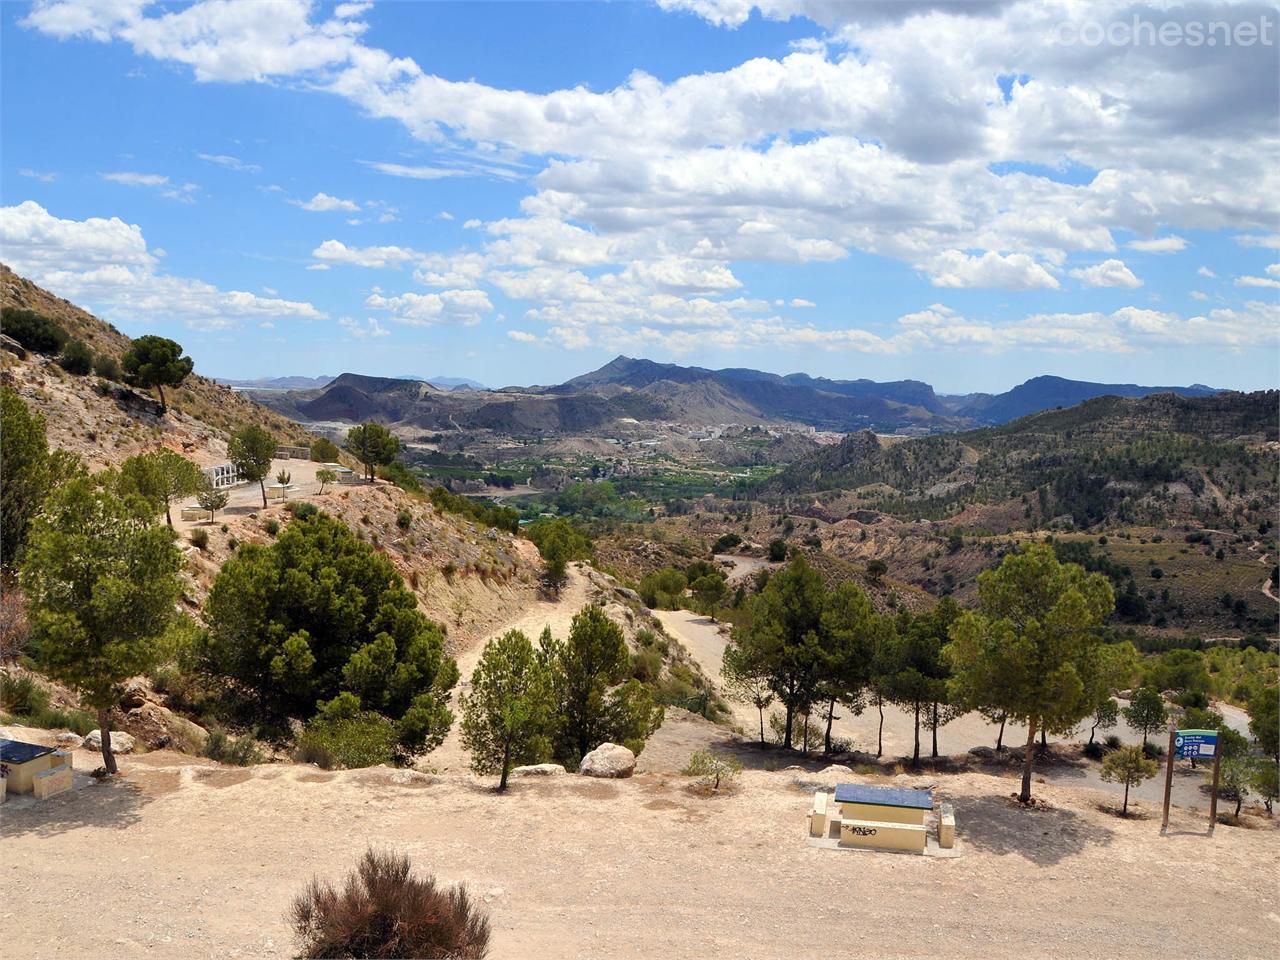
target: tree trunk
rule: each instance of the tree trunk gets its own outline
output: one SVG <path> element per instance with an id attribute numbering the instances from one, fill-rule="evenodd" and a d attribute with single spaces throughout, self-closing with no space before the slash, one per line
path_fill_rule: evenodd
<path id="1" fill-rule="evenodd" d="M 1127 816 L 1127 808 L 1129 796 L 1129 784 L 1126 780 L 1122 814 L 1123 816 Z"/>
<path id="2" fill-rule="evenodd" d="M 996 751 L 999 752 L 1003 749 L 1002 742 L 1007 717 L 1003 714 L 1000 719 L 1000 723 L 996 747 Z"/>
<path id="3" fill-rule="evenodd" d="M 876 755 L 878 759 L 882 756 L 883 748 L 883 726 L 884 722 L 883 703 L 883 699 L 878 700 L 879 719 L 878 734 L 877 751 Z"/>
<path id="4" fill-rule="evenodd" d="M 156 388 L 158 393 L 162 416 L 167 410 L 167 405 L 162 385 L 157 383 Z"/>
<path id="5" fill-rule="evenodd" d="M 1036 723 L 1032 718 L 1029 722 L 1029 728 L 1025 751 L 1024 767 L 1019 801 L 1025 804 L 1031 801 L 1031 784 L 1035 745 Z"/>
<path id="6" fill-rule="evenodd" d="M 792 736 L 793 706 L 789 701 L 785 706 L 785 722 L 784 741 L 783 745 L 784 749 L 792 749 Z"/>
<path id="7" fill-rule="evenodd" d="M 826 724 L 824 740 L 824 753 L 831 754 L 831 733 L 834 716 L 835 702 L 834 696 L 829 702 L 827 723 Z"/>
<path id="8" fill-rule="evenodd" d="M 111 748 L 110 725 L 110 708 L 98 710 L 99 727 L 101 739 L 101 750 L 103 758 L 104 766 L 108 774 L 115 775 L 118 771 L 117 763 Z"/>
<path id="9" fill-rule="evenodd" d="M 507 789 L 510 764 L 510 753 L 511 745 L 509 736 L 504 744 L 502 767 L 500 782 L 497 789 L 499 793 L 503 792 Z"/>
<path id="10" fill-rule="evenodd" d="M 913 768 L 919 769 L 920 765 L 920 739 L 919 735 L 920 713 L 920 703 L 916 700 L 914 708 L 914 741 Z"/>
<path id="11" fill-rule="evenodd" d="M 1088 744 L 1091 745 L 1094 743 L 1095 735 L 1098 724 L 1095 722 L 1091 728 L 1091 732 Z"/>
<path id="12" fill-rule="evenodd" d="M 763 718 L 763 707 L 758 705 L 760 732 L 760 744 L 762 748 L 766 746 Z"/>
<path id="13" fill-rule="evenodd" d="M 808 736 L 809 730 L 810 714 L 806 711 L 803 718 L 802 733 L 802 752 L 807 755 L 809 752 L 809 743 Z"/>
<path id="14" fill-rule="evenodd" d="M 1238 789 L 1236 792 L 1236 804 L 1234 816 L 1234 820 L 1238 822 L 1241 811 L 1243 799 L 1243 791 Z"/>
<path id="15" fill-rule="evenodd" d="M 265 491 L 265 479 L 261 478 L 259 481 L 263 504 L 263 508 L 266 509 L 268 504 L 267 503 L 267 499 Z"/>
<path id="16" fill-rule="evenodd" d="M 937 759 L 939 755 L 938 748 L 938 705 L 935 701 L 932 706 L 932 751 L 931 755 L 933 759 Z"/>
<path id="17" fill-rule="evenodd" d="M 1040 751 L 1042 755 L 1047 753 L 1048 748 L 1046 731 L 1042 726 L 1040 733 Z"/>

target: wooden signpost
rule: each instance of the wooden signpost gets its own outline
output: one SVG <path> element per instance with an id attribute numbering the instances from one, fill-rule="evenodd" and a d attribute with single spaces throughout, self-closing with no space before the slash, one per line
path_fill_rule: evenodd
<path id="1" fill-rule="evenodd" d="M 1220 779 L 1220 768 L 1219 731 L 1197 729 L 1177 730 L 1171 725 L 1169 733 L 1164 800 L 1161 835 L 1166 835 L 1168 826 L 1174 763 L 1176 758 L 1205 759 L 1212 755 L 1214 763 L 1208 835 L 1212 835 L 1216 824 L 1217 804 Z"/>

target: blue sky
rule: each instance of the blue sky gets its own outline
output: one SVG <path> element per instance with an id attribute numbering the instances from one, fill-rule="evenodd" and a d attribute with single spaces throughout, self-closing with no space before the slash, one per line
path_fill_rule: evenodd
<path id="1" fill-rule="evenodd" d="M 1280 339 L 1280 226 L 1275 40 L 1223 49 L 1070 44 L 1060 38 L 1087 21 L 1128 22 L 1125 3 L 836 3 L 826 0 L 662 0 L 658 3 L 249 3 L 49 2 L 0 4 L 0 256 L 15 269 L 133 333 L 158 332 L 181 340 L 206 374 L 234 377 L 344 372 L 466 376 L 491 384 L 560 382 L 622 353 L 684 363 L 879 379 L 922 378 L 944 391 L 1001 390 L 1041 372 L 1094 380 L 1255 388 L 1276 386 Z M 1198 6 L 1235 24 L 1275 15 L 1267 6 Z"/>

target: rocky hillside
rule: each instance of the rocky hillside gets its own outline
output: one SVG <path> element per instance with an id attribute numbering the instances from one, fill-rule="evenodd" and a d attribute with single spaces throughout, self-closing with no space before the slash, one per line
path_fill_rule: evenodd
<path id="1" fill-rule="evenodd" d="M 134 454 L 163 443 L 204 464 L 223 459 L 227 434 L 250 423 L 261 425 L 283 443 L 309 444 L 309 434 L 296 423 L 251 401 L 246 397 L 195 372 L 180 388 L 167 392 L 169 412 L 162 417 L 153 396 L 95 376 L 72 376 L 50 357 L 28 352 L 24 358 L 8 350 L 1 352 L 3 383 L 14 388 L 30 406 L 46 415 L 50 444 L 79 453 L 94 468 L 115 465 Z M 73 338 L 86 343 L 94 352 L 119 359 L 130 346 L 130 339 L 113 326 L 14 273 L 0 263 L 0 306 L 27 308 L 52 319 Z"/>

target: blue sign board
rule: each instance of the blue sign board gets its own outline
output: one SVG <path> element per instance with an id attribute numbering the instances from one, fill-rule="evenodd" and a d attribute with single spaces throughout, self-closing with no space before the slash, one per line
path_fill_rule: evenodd
<path id="1" fill-rule="evenodd" d="M 1174 743 L 1176 756 L 1183 759 L 1212 760 L 1216 752 L 1218 735 L 1216 730 L 1189 729 L 1176 731 Z"/>

